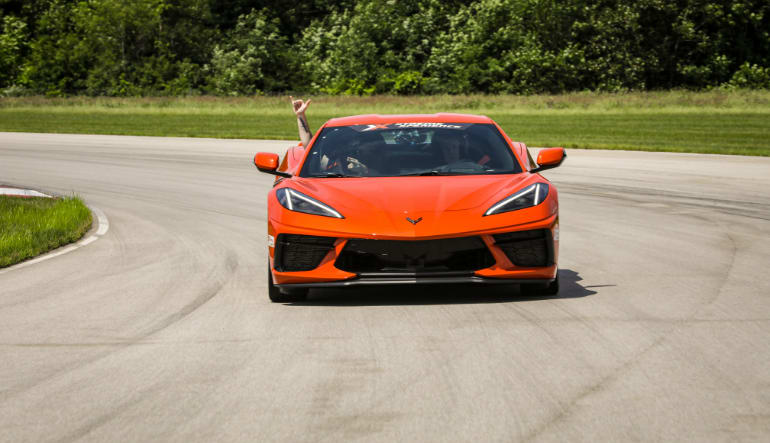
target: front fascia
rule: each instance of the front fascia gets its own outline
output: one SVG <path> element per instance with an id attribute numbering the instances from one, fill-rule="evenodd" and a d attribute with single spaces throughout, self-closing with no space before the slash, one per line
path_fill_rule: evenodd
<path id="1" fill-rule="evenodd" d="M 341 200 L 339 197 L 332 199 L 322 193 L 313 193 L 304 188 L 300 191 L 340 212 L 345 218 L 341 219 L 290 211 L 281 206 L 275 195 L 276 187 L 268 195 L 268 213 L 270 221 L 312 235 L 326 235 L 338 237 L 395 240 L 434 239 L 477 235 L 483 232 L 490 232 L 500 229 L 513 229 L 517 226 L 545 219 L 558 212 L 558 196 L 556 188 L 551 185 L 547 198 L 537 206 L 486 216 L 482 216 L 493 204 L 513 193 L 543 179 L 528 180 L 519 183 L 517 187 L 496 193 L 483 204 L 473 208 L 457 210 L 437 209 L 420 210 L 412 208 L 407 212 L 405 207 L 396 207 L 395 203 L 390 203 L 391 207 L 382 207 L 362 202 L 360 207 Z M 422 218 L 421 222 L 414 224 L 407 222 L 407 217 L 414 219 Z M 311 179 L 315 180 L 347 180 L 345 179 Z M 430 176 L 421 179 L 430 180 Z M 537 175 L 529 175 L 535 179 Z"/>
<path id="2" fill-rule="evenodd" d="M 496 261 L 493 266 L 475 272 L 476 276 L 488 278 L 525 279 L 553 279 L 556 272 L 556 265 L 532 268 L 518 267 L 512 264 L 494 243 L 493 234 L 536 229 L 549 229 L 554 240 L 553 251 L 554 264 L 558 259 L 558 219 L 555 194 L 535 208 L 482 217 L 478 210 L 454 211 L 458 221 L 465 220 L 465 229 L 427 235 L 417 235 L 405 233 L 398 235 L 385 235 L 369 232 L 352 232 L 346 228 L 345 219 L 336 219 L 286 211 L 272 196 L 267 231 L 275 240 L 279 234 L 295 234 L 333 237 L 338 239 L 331 250 L 322 260 L 319 266 L 310 271 L 284 272 L 275 271 L 273 264 L 275 248 L 269 247 L 269 256 L 275 284 L 305 283 L 337 281 L 355 278 L 356 274 L 337 269 L 334 264 L 349 238 L 357 238 L 399 240 L 423 240 L 470 236 L 479 236 L 489 248 Z M 469 216 L 484 220 L 485 226 L 480 226 L 480 222 L 473 226 L 467 223 Z M 517 213 L 522 211 L 530 211 L 526 218 Z"/>

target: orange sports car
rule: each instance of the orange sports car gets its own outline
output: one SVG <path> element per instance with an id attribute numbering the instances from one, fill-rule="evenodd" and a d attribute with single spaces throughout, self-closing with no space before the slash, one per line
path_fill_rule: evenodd
<path id="1" fill-rule="evenodd" d="M 483 116 L 441 113 L 432 115 L 366 115 L 332 119 L 324 124 L 308 145 L 291 147 L 280 162 L 277 154 L 260 152 L 253 159 L 258 170 L 278 176 L 268 196 L 269 298 L 275 302 L 304 300 L 310 288 L 376 285 L 478 283 L 482 284 L 519 283 L 523 293 L 549 295 L 558 293 L 557 263 L 559 240 L 558 199 L 556 188 L 537 172 L 559 166 L 565 157 L 564 148 L 541 149 L 536 164 L 524 144 L 512 141 L 493 120 Z"/>

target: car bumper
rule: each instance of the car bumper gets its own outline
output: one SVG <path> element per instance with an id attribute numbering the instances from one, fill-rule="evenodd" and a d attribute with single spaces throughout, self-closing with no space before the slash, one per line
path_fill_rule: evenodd
<path id="1" fill-rule="evenodd" d="M 269 247 L 270 266 L 275 285 L 283 288 L 340 287 L 377 285 L 452 284 L 546 283 L 555 280 L 557 270 L 559 237 L 558 230 L 558 216 L 554 214 L 542 220 L 483 231 L 463 233 L 462 238 L 472 237 L 481 239 L 493 259 L 489 266 L 472 271 L 448 272 L 351 272 L 340 269 L 338 259 L 351 238 L 343 232 L 330 232 L 295 228 L 270 219 L 268 223 L 268 234 L 274 242 L 281 234 L 294 235 L 306 235 L 333 238 L 333 244 L 328 246 L 328 250 L 313 269 L 297 271 L 287 271 L 276 265 L 276 244 Z M 517 266 L 509 257 L 499 243 L 499 234 L 511 233 L 541 230 L 549 234 L 550 258 L 544 266 Z M 459 237 L 447 236 L 438 237 L 393 239 L 411 241 L 453 239 Z"/>

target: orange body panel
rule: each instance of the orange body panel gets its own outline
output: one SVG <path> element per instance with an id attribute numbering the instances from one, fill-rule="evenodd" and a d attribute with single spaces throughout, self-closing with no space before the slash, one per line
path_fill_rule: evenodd
<path id="1" fill-rule="evenodd" d="M 404 122 L 479 123 L 495 125 L 505 139 L 524 172 L 514 174 L 484 175 L 334 178 L 277 178 L 274 188 L 268 193 L 268 234 L 274 243 L 279 234 L 296 234 L 336 238 L 334 245 L 318 266 L 309 271 L 279 272 L 274 268 L 275 246 L 269 246 L 270 268 L 276 285 L 299 283 L 329 282 L 353 279 L 358 275 L 335 268 L 335 261 L 349 239 L 422 240 L 478 236 L 485 243 L 495 260 L 495 265 L 474 272 L 477 277 L 500 279 L 533 279 L 546 280 L 555 278 L 558 260 L 558 194 L 556 188 L 540 175 L 528 172 L 533 166 L 525 144 L 511 141 L 489 117 L 457 114 L 435 114 L 431 115 L 368 115 L 331 119 L 323 127 Z M 549 229 L 553 243 L 553 265 L 527 268 L 515 266 L 495 243 L 493 234 L 536 229 Z M 536 182 L 550 185 L 546 199 L 535 206 L 508 212 L 484 216 L 485 211 L 498 202 Z M 283 188 L 289 188 L 326 204 L 338 211 L 344 218 L 325 217 L 287 210 L 279 202 L 275 192 Z M 315 141 L 315 137 L 306 149 L 300 145 L 289 148 L 277 171 L 293 174 L 299 172 Z M 415 220 L 421 218 L 420 223 L 405 222 L 407 217 Z"/>

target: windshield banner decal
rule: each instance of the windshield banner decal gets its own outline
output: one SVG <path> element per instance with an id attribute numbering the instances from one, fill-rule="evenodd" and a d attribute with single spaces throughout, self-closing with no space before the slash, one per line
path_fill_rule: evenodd
<path id="1" fill-rule="evenodd" d="M 409 129 L 447 129 L 462 130 L 466 129 L 472 125 L 471 123 L 443 123 L 421 122 L 414 122 L 410 123 L 375 124 L 361 125 L 352 125 L 351 128 L 358 132 L 364 132 L 380 130 Z"/>

